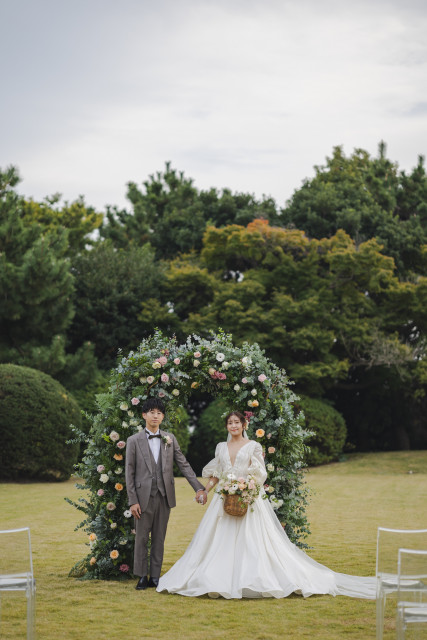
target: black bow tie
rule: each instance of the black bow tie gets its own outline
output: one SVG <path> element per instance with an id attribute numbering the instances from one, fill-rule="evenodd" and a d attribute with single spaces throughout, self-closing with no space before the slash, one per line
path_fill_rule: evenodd
<path id="1" fill-rule="evenodd" d="M 161 438 L 161 435 L 159 434 L 152 434 L 148 436 L 148 439 L 157 438 Z"/>

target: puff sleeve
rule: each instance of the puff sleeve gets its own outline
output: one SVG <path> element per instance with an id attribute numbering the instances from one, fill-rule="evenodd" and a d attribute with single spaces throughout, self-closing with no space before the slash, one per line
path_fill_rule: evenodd
<path id="1" fill-rule="evenodd" d="M 260 484 L 264 484 L 267 477 L 267 472 L 265 466 L 262 448 L 262 446 L 256 441 L 251 457 L 250 465 L 248 469 L 248 475 L 253 475 Z"/>
<path id="2" fill-rule="evenodd" d="M 218 477 L 221 475 L 220 456 L 220 443 L 216 446 L 215 454 L 215 458 L 208 463 L 202 470 L 202 478 Z"/>

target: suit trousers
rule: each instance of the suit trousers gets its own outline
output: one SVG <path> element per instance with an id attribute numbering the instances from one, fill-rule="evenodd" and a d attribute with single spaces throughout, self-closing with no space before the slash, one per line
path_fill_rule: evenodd
<path id="1" fill-rule="evenodd" d="M 148 541 L 151 532 L 150 563 L 150 576 L 159 579 L 163 560 L 165 536 L 170 513 L 170 508 L 165 497 L 158 491 L 155 495 L 150 497 L 147 508 L 142 514 L 139 520 L 135 519 L 135 525 L 136 533 L 134 551 L 134 574 L 141 577 L 148 575 Z"/>

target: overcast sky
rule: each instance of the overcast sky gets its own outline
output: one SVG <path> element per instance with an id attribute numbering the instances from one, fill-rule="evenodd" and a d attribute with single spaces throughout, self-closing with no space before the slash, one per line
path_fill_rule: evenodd
<path id="1" fill-rule="evenodd" d="M 126 205 L 126 183 L 131 180 L 140 183 L 170 160 L 173 166 L 193 178 L 196 186 L 271 195 L 280 207 L 336 146 L 341 144 L 347 154 L 360 147 L 375 155 L 381 138 L 387 143 L 388 157 L 408 171 L 427 150 L 427 0 L 290 0 L 0 0 L 1 93 L 0 98 L 0 166 L 17 165 L 22 177 L 21 192 L 38 200 L 57 191 L 70 201 L 83 194 L 87 202 L 102 210 L 106 204 Z"/>

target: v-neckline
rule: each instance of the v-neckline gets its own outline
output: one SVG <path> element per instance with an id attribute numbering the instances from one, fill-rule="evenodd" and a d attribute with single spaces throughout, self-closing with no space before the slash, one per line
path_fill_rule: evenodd
<path id="1" fill-rule="evenodd" d="M 232 462 L 230 453 L 228 445 L 228 442 L 225 443 L 226 445 L 227 450 L 230 463 L 233 469 L 233 466 L 234 468 L 238 456 L 241 450 L 245 448 L 251 441 L 250 440 L 242 446 L 237 452 L 234 461 L 234 463 Z"/>

